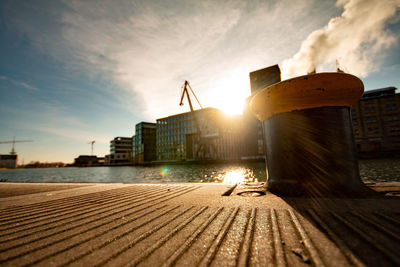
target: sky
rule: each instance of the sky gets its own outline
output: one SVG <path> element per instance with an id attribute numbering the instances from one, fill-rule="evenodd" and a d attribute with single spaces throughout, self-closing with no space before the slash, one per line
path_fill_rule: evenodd
<path id="1" fill-rule="evenodd" d="M 38 0 L 27 1 L 1 0 L 0 5 L 0 142 L 15 139 L 34 140 L 29 143 L 17 143 L 15 148 L 19 156 L 19 164 L 33 161 L 50 162 L 72 162 L 75 157 L 91 153 L 90 141 L 95 139 L 94 154 L 101 156 L 109 154 L 109 141 L 117 136 L 133 136 L 135 124 L 144 121 L 154 122 L 158 118 L 189 111 L 188 105 L 179 106 L 181 87 L 185 80 L 189 81 L 203 107 L 217 107 L 229 113 L 239 113 L 246 97 L 250 95 L 249 72 L 276 64 L 280 64 L 283 79 L 305 74 L 314 68 L 319 72 L 335 70 L 336 59 L 342 69 L 359 77 L 367 90 L 391 86 L 400 87 L 400 0 L 354 0 L 324 1 L 312 0 L 220 1 L 216 0 L 188 1 L 151 0 L 141 1 L 98 0 L 82 1 Z M 0 144 L 0 153 L 9 153 L 11 145 Z"/>

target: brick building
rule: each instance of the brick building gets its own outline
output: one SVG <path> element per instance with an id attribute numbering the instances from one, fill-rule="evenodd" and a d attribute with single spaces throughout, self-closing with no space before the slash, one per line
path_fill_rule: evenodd
<path id="1" fill-rule="evenodd" d="M 396 87 L 388 87 L 369 91 L 366 91 L 361 99 L 351 110 L 352 114 L 353 131 L 357 148 L 359 152 L 360 156 L 372 157 L 377 156 L 387 156 L 400 155 L 400 94 L 396 92 Z"/>

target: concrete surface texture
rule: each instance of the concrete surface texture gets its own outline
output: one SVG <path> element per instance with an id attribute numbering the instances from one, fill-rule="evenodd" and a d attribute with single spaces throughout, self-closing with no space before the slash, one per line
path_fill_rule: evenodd
<path id="1" fill-rule="evenodd" d="M 0 266 L 137 266 L 342 266 L 400 266 L 399 246 L 400 242 L 400 217 L 398 192 L 399 183 L 368 185 L 381 193 L 382 197 L 366 199 L 282 198 L 268 192 L 257 197 L 247 197 L 234 194 L 235 190 L 228 196 L 222 196 L 232 187 L 221 184 L 72 184 L 22 184 L 0 183 Z"/>

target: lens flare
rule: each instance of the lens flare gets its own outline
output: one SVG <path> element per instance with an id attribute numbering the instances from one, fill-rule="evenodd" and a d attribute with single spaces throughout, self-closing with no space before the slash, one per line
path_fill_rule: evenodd
<path id="1" fill-rule="evenodd" d="M 165 176 L 167 176 L 169 171 L 168 171 L 167 167 L 161 167 L 160 175 L 164 177 Z"/>

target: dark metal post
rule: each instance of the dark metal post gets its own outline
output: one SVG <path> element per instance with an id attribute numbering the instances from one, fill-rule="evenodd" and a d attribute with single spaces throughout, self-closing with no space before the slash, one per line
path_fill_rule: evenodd
<path id="1" fill-rule="evenodd" d="M 360 179 L 351 122 L 350 107 L 358 101 L 363 92 L 363 84 L 357 77 L 342 73 L 320 73 L 299 77 L 281 82 L 268 87 L 253 97 L 251 105 L 258 118 L 263 122 L 267 152 L 266 158 L 268 177 L 268 190 L 281 195 L 336 196 L 361 193 L 365 191 L 365 187 Z"/>

